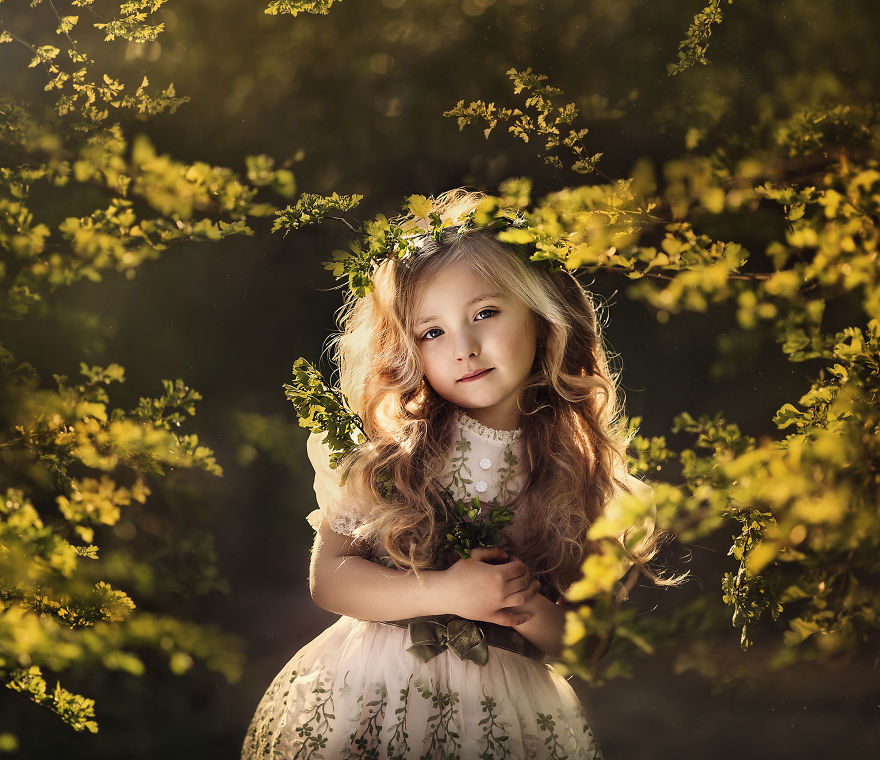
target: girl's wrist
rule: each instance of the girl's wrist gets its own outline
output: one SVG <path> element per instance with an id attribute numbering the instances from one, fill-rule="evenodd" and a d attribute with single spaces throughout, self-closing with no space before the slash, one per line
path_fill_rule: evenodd
<path id="1" fill-rule="evenodd" d="M 518 630 L 532 620 L 538 612 L 538 600 L 539 594 L 536 593 L 533 597 L 523 604 L 510 609 L 515 611 L 520 614 L 528 615 L 528 619 L 522 623 L 511 626 L 515 629 Z"/>
<path id="2" fill-rule="evenodd" d="M 447 570 L 427 570 L 422 573 L 424 580 L 424 584 L 426 595 L 426 615 L 435 614 L 457 614 L 454 601 L 455 595 L 450 586 L 450 578 Z"/>

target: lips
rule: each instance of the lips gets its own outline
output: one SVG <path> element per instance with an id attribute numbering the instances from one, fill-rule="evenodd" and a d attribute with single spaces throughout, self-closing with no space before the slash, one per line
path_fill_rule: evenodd
<path id="1" fill-rule="evenodd" d="M 458 382 L 467 382 L 477 380 L 485 376 L 492 371 L 493 368 L 487 368 L 489 369 L 478 370 L 467 375 L 459 379 Z"/>

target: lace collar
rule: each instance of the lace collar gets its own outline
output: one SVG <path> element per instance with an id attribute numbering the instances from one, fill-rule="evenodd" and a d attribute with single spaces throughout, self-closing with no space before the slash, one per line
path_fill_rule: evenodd
<path id="1" fill-rule="evenodd" d="M 457 423 L 461 428 L 469 431 L 481 438 L 488 441 L 509 444 L 515 442 L 521 435 L 523 429 L 519 428 L 514 430 L 497 430 L 484 425 L 471 417 L 460 408 L 455 409 L 455 419 Z"/>

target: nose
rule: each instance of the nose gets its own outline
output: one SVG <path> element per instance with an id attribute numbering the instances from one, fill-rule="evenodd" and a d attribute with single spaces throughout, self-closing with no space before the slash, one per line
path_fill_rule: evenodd
<path id="1" fill-rule="evenodd" d="M 463 330 L 457 338 L 455 345 L 455 357 L 459 362 L 471 357 L 477 357 L 479 354 L 479 345 L 475 337 L 472 332 L 468 330 Z"/>

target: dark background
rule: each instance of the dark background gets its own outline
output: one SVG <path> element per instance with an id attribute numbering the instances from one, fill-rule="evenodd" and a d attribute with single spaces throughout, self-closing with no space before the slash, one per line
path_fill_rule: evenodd
<path id="1" fill-rule="evenodd" d="M 875 2 L 739 2 L 723 6 L 726 19 L 711 37 L 710 64 L 674 78 L 665 74 L 700 0 L 566 2 L 413 0 L 338 3 L 326 17 L 264 15 L 261 2 L 170 2 L 159 14 L 167 29 L 156 43 L 103 45 L 99 53 L 129 82 L 137 84 L 146 72 L 157 87 L 173 80 L 178 93 L 192 99 L 175 114 L 125 124 L 127 134 L 147 133 L 159 152 L 244 170 L 244 155 L 266 153 L 293 169 L 300 192 L 363 193 L 365 200 L 352 219 L 396 211 L 406 194 L 432 194 L 465 184 L 492 190 L 507 176 L 532 176 L 537 195 L 588 180 L 544 165 L 500 126 L 487 142 L 476 126 L 459 133 L 455 120 L 441 116 L 460 99 L 515 103 L 505 71 L 512 66 L 544 73 L 582 108 L 590 152 L 603 152 L 603 177 L 625 176 L 640 157 L 657 166 L 685 152 L 688 129 L 705 130 L 705 148 L 806 103 L 837 97 L 876 100 L 878 19 Z M 303 518 L 314 506 L 303 436 L 281 391 L 295 357 L 319 358 L 342 296 L 320 262 L 348 242 L 344 227 L 333 222 L 281 238 L 258 219 L 256 237 L 174 248 L 130 279 L 118 274 L 56 292 L 48 315 L 5 329 L 3 341 L 43 373 L 76 374 L 79 362 L 125 365 L 127 380 L 113 398 L 122 407 L 159 392 L 159 378 L 181 378 L 205 396 L 189 428 L 214 449 L 225 473 L 222 479 L 176 473 L 154 497 L 210 528 L 229 593 L 177 600 L 180 612 L 243 636 L 248 657 L 243 679 L 233 686 L 198 669 L 180 679 L 156 658 L 143 678 L 94 673 L 64 684 L 96 698 L 100 735 L 76 735 L 34 706 L 4 696 L 0 727 L 20 735 L 22 757 L 235 758 L 252 711 L 272 677 L 293 653 L 335 618 L 311 603 L 306 582 L 311 531 Z M 577 685 L 607 759 L 872 756 L 880 745 L 877 673 L 853 663 L 830 669 L 807 665 L 721 690 L 693 673 L 675 673 L 671 652 L 636 664 L 634 677 L 595 689 Z M 676 412 L 724 412 L 752 435 L 771 434 L 774 410 L 809 389 L 812 367 L 787 364 L 767 334 L 740 334 L 728 308 L 674 317 L 663 325 L 647 307 L 626 298 L 627 282 L 604 275 L 586 282 L 603 305 L 606 338 L 616 358 L 629 414 L 643 417 L 643 434 L 665 434 Z M 693 579 L 683 591 L 637 590 L 633 601 L 660 615 L 680 595 L 703 593 L 719 599 L 729 537 L 726 533 L 696 546 L 670 548 L 669 562 L 692 570 Z M 0 52 L 3 91 L 38 101 L 43 80 L 26 66 L 27 55 L 7 45 Z M 3 18 L 22 35 L 40 39 L 55 26 L 23 3 L 4 3 Z M 733 629 L 716 643 L 719 661 L 735 665 L 743 656 Z M 271 423 L 255 441 L 243 414 L 262 414 Z M 749 229 L 736 229 L 729 236 L 748 245 Z"/>

